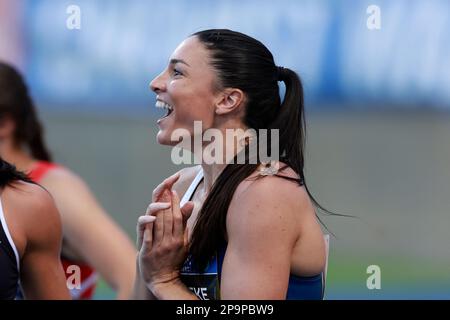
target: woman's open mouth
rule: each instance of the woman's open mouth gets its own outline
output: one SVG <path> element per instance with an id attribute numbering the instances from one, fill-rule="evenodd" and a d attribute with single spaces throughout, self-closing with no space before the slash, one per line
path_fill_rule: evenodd
<path id="1" fill-rule="evenodd" d="M 157 108 L 161 108 L 166 110 L 166 114 L 158 120 L 161 120 L 169 116 L 173 111 L 173 107 L 165 102 L 161 100 L 157 100 L 155 106 Z"/>

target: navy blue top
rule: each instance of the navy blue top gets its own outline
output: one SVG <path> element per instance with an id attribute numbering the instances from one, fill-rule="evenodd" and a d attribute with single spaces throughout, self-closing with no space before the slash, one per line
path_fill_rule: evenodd
<path id="1" fill-rule="evenodd" d="M 7 226 L 3 226 L 1 219 L 0 220 L 0 300 L 12 300 L 15 298 L 18 287 L 19 277 L 19 269 L 17 264 L 16 259 L 15 253 L 11 245 L 7 236 L 6 231 Z"/>
<path id="2" fill-rule="evenodd" d="M 185 262 L 181 271 L 181 280 L 186 286 L 202 300 L 220 300 L 220 283 L 222 266 L 226 248 L 219 250 L 219 254 L 212 258 L 207 267 L 201 272 L 196 268 L 190 256 Z M 298 276 L 290 274 L 286 299 L 291 300 L 322 300 L 324 292 L 323 279 L 323 272 L 315 276 L 307 277 Z"/>
<path id="3" fill-rule="evenodd" d="M 217 251 L 216 255 L 211 259 L 207 267 L 203 270 L 198 270 L 190 257 L 188 257 L 183 265 L 181 272 L 181 280 L 186 286 L 202 300 L 220 300 L 220 283 L 223 260 L 225 255 L 226 245 Z M 324 281 L 323 273 L 309 277 L 302 277 L 290 274 L 286 299 L 299 300 L 322 300 L 324 293 Z M 200 170 L 183 197 L 181 206 L 187 201 L 192 199 L 194 193 L 203 178 L 203 172 Z"/>

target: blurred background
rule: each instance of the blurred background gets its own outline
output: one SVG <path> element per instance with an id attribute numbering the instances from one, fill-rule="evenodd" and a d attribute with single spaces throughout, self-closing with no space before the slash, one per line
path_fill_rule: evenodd
<path id="1" fill-rule="evenodd" d="M 156 120 L 162 113 L 154 108 L 155 96 L 148 88 L 149 81 L 165 68 L 171 53 L 181 41 L 192 33 L 207 28 L 228 28 L 249 34 L 263 42 L 272 51 L 277 64 L 297 70 L 304 82 L 306 98 L 307 136 L 306 177 L 312 192 L 323 206 L 335 212 L 351 214 L 358 218 L 323 217 L 324 222 L 335 235 L 331 240 L 326 293 L 326 299 L 450 299 L 450 95 L 450 2 L 443 0 L 374 0 L 370 1 L 330 0 L 246 0 L 169 0 L 102 1 L 98 0 L 0 0 L 0 59 L 12 63 L 24 73 L 46 129 L 46 138 L 56 160 L 75 171 L 86 180 L 102 204 L 134 241 L 137 217 L 145 211 L 153 189 L 163 179 L 178 169 L 170 160 L 170 149 L 156 144 Z M 366 284 L 370 264 L 381 268 L 381 289 L 368 290 Z M 70 5 L 80 6 L 80 29 L 69 29 L 66 23 L 71 14 L 66 11 Z M 379 29 L 370 29 L 367 23 L 373 12 L 366 9 L 375 4 L 380 10 Z M 114 298 L 114 293 L 103 281 L 95 292 L 98 299 Z"/>

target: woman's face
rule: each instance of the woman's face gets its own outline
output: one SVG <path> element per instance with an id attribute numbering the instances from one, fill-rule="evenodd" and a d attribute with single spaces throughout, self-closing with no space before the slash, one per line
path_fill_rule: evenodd
<path id="1" fill-rule="evenodd" d="M 209 55 L 207 50 L 195 36 L 186 39 L 178 46 L 171 56 L 167 68 L 150 83 L 151 90 L 157 94 L 157 107 L 165 106 L 169 105 L 171 110 L 169 114 L 157 120 L 160 130 L 157 135 L 157 139 L 160 144 L 169 145 L 176 145 L 179 141 L 171 141 L 172 132 L 176 129 L 187 129 L 192 139 L 194 131 L 194 121 L 202 121 L 202 131 L 214 126 L 215 109 L 214 106 L 218 98 L 218 96 L 214 89 L 216 81 L 216 77 L 214 69 L 209 64 Z M 166 109 L 162 109 L 166 115 L 169 111 Z"/>

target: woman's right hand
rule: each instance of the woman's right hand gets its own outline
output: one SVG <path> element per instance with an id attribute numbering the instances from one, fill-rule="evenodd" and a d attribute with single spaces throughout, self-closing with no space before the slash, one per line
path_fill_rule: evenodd
<path id="1" fill-rule="evenodd" d="M 139 217 L 137 225 L 137 249 L 138 251 L 136 259 L 136 267 L 134 295 L 134 299 L 148 299 L 152 300 L 156 298 L 148 289 L 141 272 L 141 262 L 140 264 L 141 252 L 145 232 L 153 232 L 153 224 L 156 219 L 157 210 L 166 207 L 161 203 L 156 202 L 162 199 L 164 189 L 160 185 L 164 185 L 171 188 L 178 179 L 177 174 L 176 174 L 163 181 L 153 192 L 152 197 L 152 203 L 147 208 L 145 215 Z"/>
<path id="2" fill-rule="evenodd" d="M 179 276 L 179 271 L 183 262 L 187 256 L 188 247 L 186 223 L 192 212 L 193 208 L 193 203 L 189 201 L 180 209 L 180 200 L 176 192 L 171 190 L 173 185 L 178 179 L 180 175 L 177 174 L 167 179 L 157 187 L 153 193 L 153 202 L 149 206 L 146 215 L 139 218 L 138 223 L 138 245 L 139 249 L 138 266 L 138 270 L 142 279 L 148 288 L 154 288 L 155 285 L 176 282 Z"/>
<path id="3" fill-rule="evenodd" d="M 154 189 L 152 196 L 152 201 L 147 208 L 145 215 L 139 217 L 137 227 L 137 249 L 140 253 L 142 246 L 144 236 L 144 232 L 152 232 L 153 228 L 153 223 L 156 219 L 157 212 L 170 208 L 171 202 L 171 195 L 170 193 L 173 185 L 180 177 L 179 173 L 176 173 L 163 181 L 163 182 Z"/>

